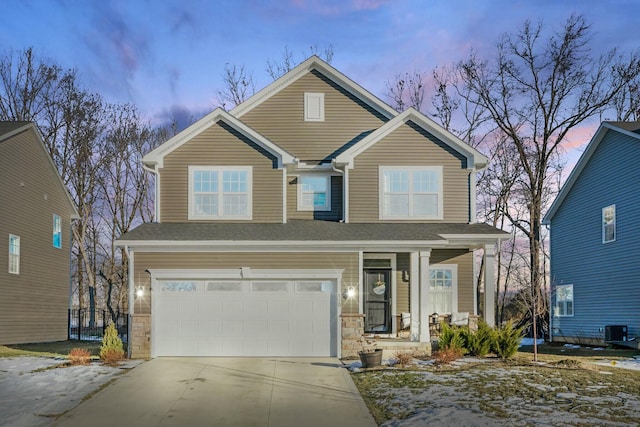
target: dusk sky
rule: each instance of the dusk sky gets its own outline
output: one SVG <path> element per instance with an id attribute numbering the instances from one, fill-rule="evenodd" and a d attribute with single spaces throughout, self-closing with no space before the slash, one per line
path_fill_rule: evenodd
<path id="1" fill-rule="evenodd" d="M 266 61 L 279 59 L 286 45 L 300 62 L 314 45 L 321 49 L 332 44 L 335 54 L 332 65 L 385 101 L 386 85 L 397 74 L 417 69 L 429 75 L 433 69 L 465 58 L 473 46 L 484 58 L 494 54 L 496 41 L 502 33 L 518 31 L 525 19 L 544 22 L 548 28 L 559 28 L 572 13 L 584 15 L 593 30 L 592 50 L 595 55 L 616 45 L 627 53 L 639 47 L 638 24 L 640 0 L 539 0 L 535 1 L 479 0 L 298 0 L 276 1 L 239 0 L 233 1 L 177 0 L 147 1 L 125 0 L 4 0 L 0 23 L 0 49 L 3 53 L 33 47 L 38 55 L 49 58 L 65 68 L 76 68 L 87 88 L 104 96 L 108 102 L 134 103 L 150 121 L 158 122 L 170 116 L 172 111 L 189 111 L 197 118 L 218 105 L 217 90 L 221 89 L 225 63 L 243 65 L 253 73 L 257 91 L 272 81 L 266 71 Z M 423 111 L 429 113 L 431 88 L 427 87 Z"/>

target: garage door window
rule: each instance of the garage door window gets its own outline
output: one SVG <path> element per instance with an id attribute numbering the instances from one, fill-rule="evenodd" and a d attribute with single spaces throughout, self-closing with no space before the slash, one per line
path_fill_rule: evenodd
<path id="1" fill-rule="evenodd" d="M 330 290 L 331 282 L 315 281 L 297 281 L 295 291 L 301 293 L 308 292 L 329 292 Z"/>
<path id="2" fill-rule="evenodd" d="M 196 292 L 196 282 L 190 281 L 166 281 L 168 282 L 163 282 L 162 287 L 163 292 Z"/>
<path id="3" fill-rule="evenodd" d="M 207 292 L 235 292 L 239 293 L 242 292 L 242 282 L 226 282 L 207 282 Z"/>
<path id="4" fill-rule="evenodd" d="M 251 282 L 251 292 L 288 292 L 288 282 Z"/>

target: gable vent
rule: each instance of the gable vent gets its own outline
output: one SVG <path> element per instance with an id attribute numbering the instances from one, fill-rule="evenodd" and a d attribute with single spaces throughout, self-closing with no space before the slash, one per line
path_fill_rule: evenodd
<path id="1" fill-rule="evenodd" d="M 304 113 L 305 121 L 324 121 L 324 93 L 308 93 L 308 92 L 304 94 Z"/>

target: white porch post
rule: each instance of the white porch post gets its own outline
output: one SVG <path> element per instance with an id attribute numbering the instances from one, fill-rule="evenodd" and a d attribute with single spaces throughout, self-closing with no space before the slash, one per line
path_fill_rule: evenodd
<path id="1" fill-rule="evenodd" d="M 411 319 L 410 332 L 411 341 L 419 341 L 420 309 L 420 275 L 419 252 L 411 252 L 410 257 L 410 288 L 409 293 Z"/>
<path id="2" fill-rule="evenodd" d="M 485 290 L 484 295 L 484 319 L 489 326 L 495 326 L 495 294 L 496 290 L 495 275 L 495 244 L 487 244 L 484 249 L 485 272 L 484 277 L 484 285 Z"/>
<path id="3" fill-rule="evenodd" d="M 428 282 L 429 278 L 428 274 L 431 249 L 419 252 L 420 277 L 419 290 L 420 312 L 419 338 L 420 342 L 430 342 L 429 323 L 429 313 L 427 312 L 428 292 Z"/>

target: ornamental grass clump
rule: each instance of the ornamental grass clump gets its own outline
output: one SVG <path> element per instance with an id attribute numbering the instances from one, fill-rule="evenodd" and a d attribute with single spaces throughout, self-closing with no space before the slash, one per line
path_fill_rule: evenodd
<path id="1" fill-rule="evenodd" d="M 122 340 L 119 338 L 118 333 L 113 323 L 110 323 L 106 329 L 102 340 L 102 344 L 100 348 L 100 360 L 105 364 L 113 366 L 124 359 L 124 353 Z"/>
<path id="2" fill-rule="evenodd" d="M 69 363 L 74 366 L 79 365 L 88 365 L 90 362 L 91 352 L 86 349 L 78 348 L 74 348 L 70 350 L 68 355 Z"/>

